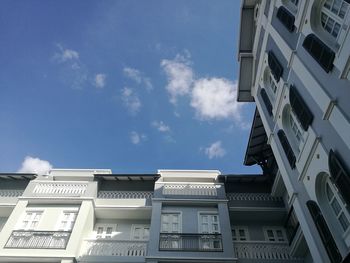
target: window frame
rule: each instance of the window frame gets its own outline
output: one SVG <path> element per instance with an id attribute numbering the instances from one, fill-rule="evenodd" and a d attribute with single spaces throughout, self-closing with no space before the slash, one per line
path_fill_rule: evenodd
<path id="1" fill-rule="evenodd" d="M 231 228 L 232 238 L 233 242 L 243 242 L 250 241 L 249 229 L 248 226 L 238 226 L 234 225 L 236 226 L 231 226 Z M 244 235 L 240 235 L 240 231 L 238 230 L 243 230 Z M 235 235 L 233 235 L 233 231 L 235 231 Z"/>
<path id="2" fill-rule="evenodd" d="M 29 210 L 25 210 L 20 221 L 19 220 L 16 229 L 17 230 L 26 230 L 24 231 L 36 230 L 38 227 L 42 218 L 44 211 L 43 209 L 27 209 Z M 30 213 L 32 214 L 30 218 L 26 220 L 28 213 Z M 30 225 L 34 222 L 32 221 L 37 222 L 35 226 L 33 227 Z M 40 215 L 38 219 L 34 221 L 36 215 L 37 216 Z M 27 224 L 24 228 L 24 222 L 27 221 Z M 31 224 L 28 223 L 32 222 L 31 223 Z"/>
<path id="3" fill-rule="evenodd" d="M 165 210 L 161 212 L 161 220 L 160 233 L 168 233 L 170 234 L 182 233 L 182 212 L 180 211 L 167 211 Z M 176 232 L 165 231 L 163 228 L 163 216 L 166 215 L 178 215 L 178 231 Z M 170 223 L 173 224 L 173 222 Z"/>
<path id="4" fill-rule="evenodd" d="M 265 241 L 269 242 L 280 243 L 288 243 L 288 240 L 285 229 L 283 227 L 275 226 L 265 226 L 264 225 L 263 230 Z M 278 231 L 282 231 L 281 232 L 283 239 L 284 240 L 278 240 L 279 238 L 277 233 Z M 273 235 L 274 240 L 270 240 L 269 233 L 268 235 L 268 231 L 271 231 Z"/>
<path id="5" fill-rule="evenodd" d="M 198 233 L 209 234 L 221 234 L 220 219 L 218 212 L 214 211 L 199 211 L 198 214 Z M 208 227 L 208 232 L 204 232 L 202 228 L 202 216 L 208 216 Z M 212 222 L 212 218 L 209 217 L 212 216 L 210 217 L 216 216 L 217 218 L 217 222 Z M 216 224 L 218 229 L 218 230 L 209 229 L 213 227 L 213 224 Z"/>
<path id="6" fill-rule="evenodd" d="M 78 209 L 73 209 L 75 210 L 66 210 L 62 211 L 56 226 L 57 231 L 72 231 L 75 225 L 76 220 L 78 215 Z M 69 220 L 64 220 L 65 214 L 69 214 L 68 219 Z M 63 227 L 61 227 L 61 225 L 64 221 L 66 225 Z M 70 222 L 69 226 L 67 223 L 69 223 Z"/>
<path id="7" fill-rule="evenodd" d="M 148 224 L 132 224 L 131 229 L 130 240 L 134 240 L 138 241 L 136 240 L 143 241 L 148 241 L 150 237 L 150 225 Z M 135 234 L 136 228 L 139 228 L 143 230 L 148 229 L 148 236 L 146 239 L 143 234 L 142 236 L 141 234 L 142 238 L 135 238 Z"/>
<path id="8" fill-rule="evenodd" d="M 102 223 L 96 223 L 94 227 L 94 233 L 95 231 L 94 237 L 97 239 L 111 239 L 115 238 L 113 236 L 117 231 L 118 224 Z M 108 228 L 112 228 L 112 232 L 110 233 L 111 234 L 107 233 Z M 100 234 L 98 233 L 98 229 L 101 228 L 102 228 L 102 233 Z M 99 236 L 100 235 L 102 236 Z"/>

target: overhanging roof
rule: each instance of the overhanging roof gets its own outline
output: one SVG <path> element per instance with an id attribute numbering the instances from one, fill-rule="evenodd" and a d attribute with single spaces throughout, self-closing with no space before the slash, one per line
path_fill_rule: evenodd
<path id="1" fill-rule="evenodd" d="M 32 173 L 0 173 L 0 179 L 15 180 L 30 180 L 35 179 L 37 175 Z"/>
<path id="2" fill-rule="evenodd" d="M 94 177 L 97 178 L 104 180 L 123 181 L 153 181 L 157 180 L 160 176 L 159 174 L 94 174 Z"/>
<path id="3" fill-rule="evenodd" d="M 270 157 L 273 155 L 272 149 L 267 143 L 267 136 L 258 110 L 256 108 L 255 112 L 252 126 L 249 139 L 245 157 L 244 162 L 245 165 L 250 166 L 255 164 L 259 164 L 266 161 Z"/>

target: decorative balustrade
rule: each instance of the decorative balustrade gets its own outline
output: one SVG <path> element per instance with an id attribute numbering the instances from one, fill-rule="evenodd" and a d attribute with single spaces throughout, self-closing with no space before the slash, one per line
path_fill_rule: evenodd
<path id="1" fill-rule="evenodd" d="M 46 183 L 37 183 L 33 191 L 34 194 L 41 195 L 48 195 L 53 196 L 51 195 L 60 196 L 80 196 L 84 194 L 88 185 L 85 183 L 48 183 L 44 182 Z"/>
<path id="2" fill-rule="evenodd" d="M 281 202 L 283 201 L 282 197 L 274 197 L 267 193 L 227 193 L 227 199 L 231 201 L 260 201 L 277 202 Z"/>
<path id="3" fill-rule="evenodd" d="M 234 244 L 235 256 L 240 259 L 247 259 L 270 260 L 278 260 L 278 262 L 284 260 L 298 260 L 298 258 L 291 257 L 289 251 L 289 247 L 287 243 L 270 242 L 262 241 L 234 241 L 233 244 Z"/>
<path id="4" fill-rule="evenodd" d="M 217 189 L 216 185 L 210 184 L 165 184 L 163 187 L 163 195 L 181 195 L 198 196 L 213 197 L 217 197 Z"/>
<path id="5" fill-rule="evenodd" d="M 223 251 L 222 244 L 222 238 L 221 234 L 202 234 L 172 233 L 161 233 L 159 243 L 159 250 L 166 251 L 208 251 L 219 252 Z"/>
<path id="6" fill-rule="evenodd" d="M 102 239 L 95 239 L 93 240 L 86 240 L 85 239 L 81 256 L 127 256 L 142 257 L 146 256 L 147 248 L 147 241 L 143 241 L 135 240 L 132 241 L 128 240 L 124 240 Z"/>
<path id="7" fill-rule="evenodd" d="M 19 189 L 0 189 L 0 197 L 17 197 L 22 196 L 22 195 L 24 191 L 25 190 Z"/>
<path id="8" fill-rule="evenodd" d="M 153 197 L 153 192 L 151 191 L 98 191 L 98 198 L 109 199 L 149 199 Z"/>
<path id="9" fill-rule="evenodd" d="M 17 231 L 13 231 L 4 248 L 14 248 L 47 249 L 65 249 L 69 239 L 71 233 L 66 231 L 29 231 L 19 230 Z"/>

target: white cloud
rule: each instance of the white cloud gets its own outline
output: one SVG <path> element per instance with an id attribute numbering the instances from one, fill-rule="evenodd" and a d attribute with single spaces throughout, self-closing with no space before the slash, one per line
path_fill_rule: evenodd
<path id="1" fill-rule="evenodd" d="M 61 44 L 57 44 L 58 52 L 55 53 L 53 57 L 54 60 L 61 63 L 68 61 L 74 60 L 78 60 L 79 58 L 79 54 L 77 51 L 70 49 L 65 49 Z"/>
<path id="2" fill-rule="evenodd" d="M 152 124 L 152 126 L 156 128 L 158 131 L 163 132 L 170 132 L 170 127 L 167 125 L 162 121 L 153 121 Z"/>
<path id="3" fill-rule="evenodd" d="M 124 104 L 131 114 L 137 114 L 140 109 L 141 105 L 142 105 L 140 100 L 138 96 L 134 92 L 131 88 L 125 87 L 122 90 L 122 95 L 121 97 Z"/>
<path id="4" fill-rule="evenodd" d="M 191 95 L 191 106 L 195 109 L 197 116 L 201 119 L 222 119 L 233 118 L 236 120 L 241 120 L 241 114 L 240 110 L 242 105 L 237 102 L 237 84 L 223 78 L 204 78 L 196 81 L 193 88 Z"/>
<path id="5" fill-rule="evenodd" d="M 128 67 L 125 67 L 123 70 L 124 75 L 128 78 L 132 80 L 138 84 L 143 84 L 148 91 L 152 90 L 153 88 L 150 78 L 146 77 L 142 72 L 137 69 Z"/>
<path id="6" fill-rule="evenodd" d="M 137 144 L 138 144 L 147 139 L 147 136 L 144 134 L 140 134 L 135 131 L 131 131 L 133 132 L 130 132 L 130 139 L 132 143 L 136 145 Z"/>
<path id="7" fill-rule="evenodd" d="M 94 80 L 94 85 L 98 88 L 103 88 L 106 84 L 106 76 L 107 78 L 106 74 L 98 73 L 100 74 L 96 74 Z"/>
<path id="8" fill-rule="evenodd" d="M 191 63 L 189 59 L 189 52 L 184 55 L 179 54 L 172 60 L 167 60 L 165 59 L 161 61 L 161 66 L 167 75 L 168 81 L 166 88 L 170 95 L 170 99 L 171 103 L 176 104 L 177 100 L 177 97 L 186 95 L 190 93 L 191 86 L 193 82 L 194 76 L 192 68 L 190 67 Z"/>
<path id="9" fill-rule="evenodd" d="M 225 149 L 222 146 L 222 145 L 221 141 L 217 141 L 213 143 L 208 147 L 204 149 L 205 153 L 208 157 L 210 159 L 223 157 L 226 153 Z"/>
<path id="10" fill-rule="evenodd" d="M 48 161 L 39 159 L 40 158 L 35 158 L 30 156 L 26 156 L 23 162 L 21 168 L 17 171 L 20 173 L 35 173 L 39 175 L 41 175 L 48 174 L 48 173 L 52 168 L 52 166 Z"/>

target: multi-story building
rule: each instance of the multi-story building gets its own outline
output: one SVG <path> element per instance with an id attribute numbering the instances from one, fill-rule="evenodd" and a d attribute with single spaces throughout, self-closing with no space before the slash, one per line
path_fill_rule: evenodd
<path id="1" fill-rule="evenodd" d="M 286 225 L 287 211 L 284 198 L 285 190 L 283 184 L 275 179 L 273 174 L 267 173 L 263 175 L 221 175 L 219 171 L 160 170 L 155 174 L 112 174 L 110 170 L 67 170 L 53 169 L 48 176 L 37 176 L 33 174 L 0 174 L 0 262 L 58 262 L 62 263 L 83 262 L 185 262 L 288 262 L 292 263 L 303 262 L 305 255 L 302 244 L 294 244 L 291 252 L 291 237 L 295 234 L 296 226 L 292 220 Z"/>
<path id="2" fill-rule="evenodd" d="M 238 97 L 239 101 L 256 103 L 256 111 L 245 160 L 246 165 L 260 164 L 265 170 L 272 157 L 276 162 L 278 171 L 276 176 L 286 188 L 287 207 L 300 226 L 294 242 L 303 241 L 306 252 L 314 262 L 350 262 L 350 135 L 350 36 L 349 32 L 350 22 L 350 0 L 276 0 L 256 1 L 242 0 L 239 48 L 239 59 L 240 63 Z"/>
<path id="3" fill-rule="evenodd" d="M 257 104 L 244 162 L 247 165 L 260 165 L 263 173 L 255 175 L 223 175 L 218 171 L 160 170 L 153 174 L 114 174 L 109 170 L 73 170 L 54 169 L 46 176 L 33 174 L 7 173 L 0 174 L 0 262 L 147 262 L 151 263 L 172 262 L 228 262 L 257 263 L 288 262 L 292 263 L 349 262 L 350 234 L 350 158 L 350 104 L 346 101 L 350 95 L 350 4 L 348 0 L 242 0 L 239 48 L 239 77 L 238 100 Z"/>

